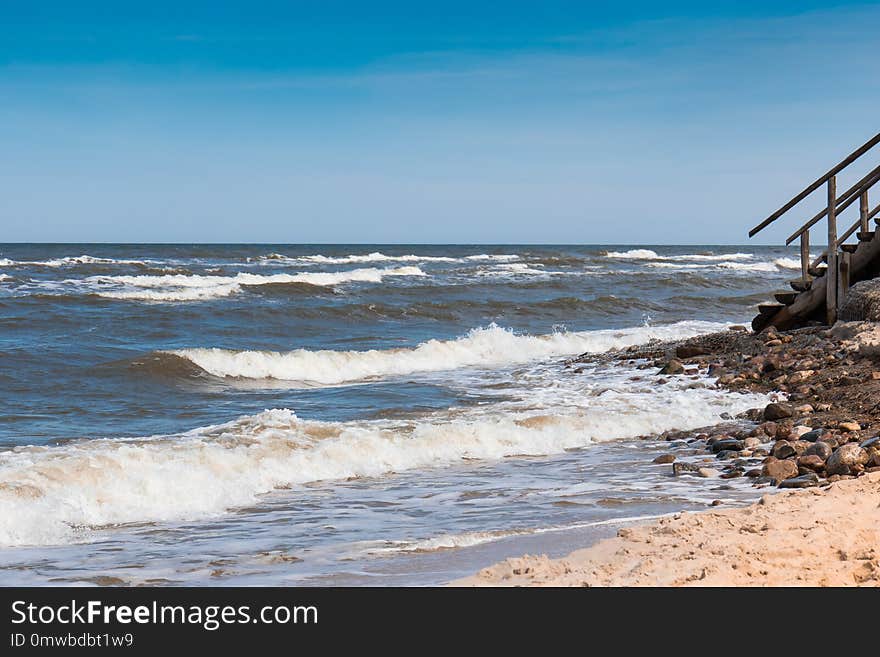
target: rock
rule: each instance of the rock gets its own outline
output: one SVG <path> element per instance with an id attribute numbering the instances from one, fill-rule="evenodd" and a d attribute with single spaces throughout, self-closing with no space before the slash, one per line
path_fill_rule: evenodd
<path id="1" fill-rule="evenodd" d="M 738 332 L 746 332 L 748 331 L 747 327 L 746 327 L 742 325 L 733 325 L 729 327 L 728 326 L 728 330 Z"/>
<path id="2" fill-rule="evenodd" d="M 775 346 L 779 346 L 783 344 L 782 340 L 778 339 L 771 339 L 766 342 L 765 343 L 766 346 L 771 347 Z"/>
<path id="3" fill-rule="evenodd" d="M 762 476 L 762 468 L 755 468 L 746 471 L 745 476 L 750 478 L 754 478 Z"/>
<path id="4" fill-rule="evenodd" d="M 838 380 L 837 384 L 841 386 L 850 386 L 857 385 L 861 383 L 861 379 L 857 377 L 851 376 L 842 376 Z"/>
<path id="5" fill-rule="evenodd" d="M 829 444 L 821 441 L 819 441 L 810 445 L 804 452 L 804 456 L 817 456 L 824 462 L 830 457 L 833 452 L 833 450 Z"/>
<path id="6" fill-rule="evenodd" d="M 867 450 L 875 450 L 880 449 L 880 435 L 870 438 L 860 443 L 860 448 Z"/>
<path id="7" fill-rule="evenodd" d="M 676 348 L 675 353 L 676 357 L 682 359 L 686 359 L 711 353 L 706 347 L 695 345 L 683 345 Z"/>
<path id="8" fill-rule="evenodd" d="M 680 461 L 676 461 L 672 463 L 673 467 L 673 474 L 676 476 L 686 473 L 697 473 L 701 467 L 694 464 L 689 463 Z"/>
<path id="9" fill-rule="evenodd" d="M 806 454 L 797 459 L 797 465 L 800 467 L 806 468 L 813 471 L 818 471 L 824 469 L 825 465 L 825 459 L 815 454 L 806 455 Z"/>
<path id="10" fill-rule="evenodd" d="M 801 371 L 797 371 L 791 374 L 788 379 L 789 383 L 793 383 L 794 384 L 802 382 L 811 377 L 815 374 L 815 370 L 803 370 Z"/>
<path id="11" fill-rule="evenodd" d="M 825 428 L 817 428 L 819 429 L 814 429 L 806 433 L 802 434 L 799 438 L 804 441 L 811 442 L 816 442 L 825 432 Z"/>
<path id="12" fill-rule="evenodd" d="M 836 427 L 840 430 L 846 432 L 853 432 L 861 430 L 861 426 L 856 422 L 848 421 L 846 422 L 842 422 Z"/>
<path id="13" fill-rule="evenodd" d="M 711 448 L 713 452 L 717 453 L 728 450 L 735 451 L 739 451 L 744 449 L 744 442 L 736 439 L 728 438 L 726 439 L 718 440 L 712 443 Z"/>
<path id="14" fill-rule="evenodd" d="M 685 369 L 683 364 L 680 360 L 674 359 L 670 359 L 660 370 L 658 373 L 660 375 L 670 375 L 679 374 L 683 373 Z"/>
<path id="15" fill-rule="evenodd" d="M 763 416 L 765 420 L 772 421 L 791 417 L 793 414 L 793 410 L 789 405 L 781 403 L 770 403 L 764 408 Z"/>
<path id="16" fill-rule="evenodd" d="M 774 437 L 776 435 L 778 427 L 777 423 L 770 421 L 768 421 L 761 424 L 758 428 L 766 435 L 770 437 Z"/>
<path id="17" fill-rule="evenodd" d="M 779 488 L 801 488 L 818 486 L 819 480 L 818 476 L 814 473 L 809 473 L 803 475 L 787 479 L 779 483 Z"/>
<path id="18" fill-rule="evenodd" d="M 796 463 L 791 460 L 773 460 L 764 464 L 762 470 L 762 475 L 770 477 L 778 482 L 784 481 L 786 479 L 798 476 L 799 472 Z"/>
<path id="19" fill-rule="evenodd" d="M 700 477 L 709 478 L 715 477 L 719 475 L 719 471 L 712 468 L 702 467 L 698 469 L 697 473 Z"/>
<path id="20" fill-rule="evenodd" d="M 864 466 L 868 460 L 868 452 L 855 443 L 848 443 L 840 447 L 830 456 L 826 462 L 826 469 L 829 475 L 837 474 L 842 475 L 855 474 L 863 470 Z"/>
<path id="21" fill-rule="evenodd" d="M 676 460 L 676 456 L 671 454 L 663 454 L 653 459 L 652 463 L 657 464 L 665 464 L 672 463 Z"/>
<path id="22" fill-rule="evenodd" d="M 810 432 L 811 428 L 803 425 L 794 426 L 789 435 L 799 439 L 804 435 Z"/>
<path id="23" fill-rule="evenodd" d="M 797 451 L 792 443 L 786 440 L 781 440 L 776 442 L 771 451 L 772 456 L 781 460 L 797 455 Z"/>
<path id="24" fill-rule="evenodd" d="M 753 449 L 761 444 L 761 440 L 759 438 L 752 436 L 746 438 L 742 441 L 743 445 L 743 449 L 747 449 L 749 450 Z"/>
<path id="25" fill-rule="evenodd" d="M 793 409 L 795 413 L 802 414 L 810 414 L 814 412 L 813 406 L 809 404 L 804 404 L 799 406 L 798 406 Z"/>
<path id="26" fill-rule="evenodd" d="M 880 465 L 880 435 L 862 442 L 859 446 L 865 450 L 868 456 L 868 460 L 867 465 L 874 467 Z"/>

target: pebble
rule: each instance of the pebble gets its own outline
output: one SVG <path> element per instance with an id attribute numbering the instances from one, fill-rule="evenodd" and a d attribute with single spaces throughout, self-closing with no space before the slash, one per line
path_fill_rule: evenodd
<path id="1" fill-rule="evenodd" d="M 729 438 L 727 439 L 718 440 L 712 443 L 711 447 L 712 451 L 716 453 L 729 450 L 736 451 L 741 451 L 744 447 L 744 442 L 736 439 Z"/>
<path id="2" fill-rule="evenodd" d="M 742 441 L 744 449 L 748 449 L 749 450 L 753 449 L 761 444 L 761 440 L 758 438 L 753 436 L 749 436 Z"/>
<path id="3" fill-rule="evenodd" d="M 833 451 L 829 444 L 821 441 L 817 441 L 809 446 L 804 453 L 804 456 L 816 456 L 820 458 L 824 461 L 830 457 Z"/>
<path id="4" fill-rule="evenodd" d="M 698 469 L 697 474 L 702 477 L 706 478 L 710 478 L 718 476 L 720 474 L 718 470 L 711 468 L 707 468 L 703 467 Z"/>
<path id="5" fill-rule="evenodd" d="M 764 408 L 763 416 L 765 420 L 772 421 L 791 417 L 793 414 L 793 409 L 789 405 L 781 403 L 770 403 Z"/>
<path id="6" fill-rule="evenodd" d="M 771 451 L 772 456 L 781 460 L 797 455 L 797 451 L 792 443 L 786 440 L 781 440 L 776 442 Z"/>
<path id="7" fill-rule="evenodd" d="M 787 479 L 779 483 L 779 488 L 804 488 L 817 486 L 819 482 L 818 476 L 814 473 L 809 473 L 800 476 Z"/>
<path id="8" fill-rule="evenodd" d="M 777 481 L 782 481 L 786 479 L 798 476 L 799 472 L 798 468 L 795 462 L 791 460 L 777 460 L 776 459 L 764 464 L 762 470 L 762 475 L 769 477 Z"/>
<path id="9" fill-rule="evenodd" d="M 848 443 L 840 447 L 830 456 L 826 462 L 826 469 L 829 475 L 842 475 L 855 474 L 862 471 L 868 460 L 868 452 L 855 443 Z"/>
<path id="10" fill-rule="evenodd" d="M 847 432 L 861 431 L 861 426 L 856 422 L 849 421 L 840 423 L 837 428 L 842 431 Z"/>
<path id="11" fill-rule="evenodd" d="M 814 471 L 822 470 L 825 466 L 825 459 L 816 454 L 805 454 L 797 459 L 797 466 L 805 468 Z"/>
<path id="12" fill-rule="evenodd" d="M 670 359 L 658 372 L 659 375 L 671 375 L 683 373 L 685 370 L 683 363 L 677 359 Z"/>
<path id="13" fill-rule="evenodd" d="M 676 456 L 671 454 L 663 454 L 653 459 L 652 463 L 657 464 L 665 464 L 672 463 L 676 460 Z"/>

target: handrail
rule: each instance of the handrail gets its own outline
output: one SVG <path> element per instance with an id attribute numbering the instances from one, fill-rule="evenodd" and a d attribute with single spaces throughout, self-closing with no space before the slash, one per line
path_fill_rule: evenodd
<path id="1" fill-rule="evenodd" d="M 847 167 L 864 154 L 880 142 L 880 132 L 848 156 L 824 175 L 811 184 L 799 194 L 793 198 L 781 208 L 772 214 L 749 232 L 749 237 L 752 237 L 765 228 L 791 209 L 824 184 L 832 177 Z"/>
<path id="2" fill-rule="evenodd" d="M 841 195 L 836 208 L 836 213 L 839 214 L 848 208 L 859 196 L 864 191 L 870 188 L 880 180 L 880 164 L 862 179 Z M 786 240 L 786 245 L 790 244 L 804 232 L 810 228 L 828 214 L 828 207 L 826 207 L 802 226 Z"/>
<path id="3" fill-rule="evenodd" d="M 861 217 L 836 241 L 837 249 L 862 225 Z M 816 267 L 828 253 L 827 247 L 816 259 L 812 261 L 810 267 Z M 867 220 L 869 221 L 879 214 L 880 214 L 880 203 L 876 207 L 867 214 Z"/>

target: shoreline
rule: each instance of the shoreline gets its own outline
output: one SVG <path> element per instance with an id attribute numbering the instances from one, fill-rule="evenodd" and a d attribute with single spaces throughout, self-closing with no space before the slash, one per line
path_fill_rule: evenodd
<path id="1" fill-rule="evenodd" d="M 632 362 L 663 386 L 669 378 L 710 374 L 724 389 L 778 394 L 775 402 L 700 431 L 675 431 L 642 439 L 668 442 L 668 451 L 652 461 L 659 467 L 672 469 L 672 475 L 730 479 L 746 476 L 767 494 L 748 507 L 682 513 L 654 522 L 621 528 L 616 536 L 557 559 L 530 555 L 504 560 L 470 577 L 452 582 L 453 586 L 738 586 L 750 585 L 880 586 L 880 402 L 880 326 L 863 321 L 779 333 L 773 330 L 755 335 L 741 329 L 674 342 L 654 343 L 597 356 L 587 355 L 566 362 L 567 373 L 576 377 L 579 363 L 601 359 Z"/>

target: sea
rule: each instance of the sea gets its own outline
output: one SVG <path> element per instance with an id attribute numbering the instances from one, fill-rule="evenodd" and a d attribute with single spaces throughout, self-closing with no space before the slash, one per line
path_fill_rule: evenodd
<path id="1" fill-rule="evenodd" d="M 0 585 L 440 585 L 501 560 L 526 553 L 559 556 L 613 534 L 628 523 L 688 510 L 748 503 L 759 493 L 745 481 L 672 475 L 671 467 L 650 462 L 671 449 L 690 459 L 688 445 L 644 439 L 665 431 L 703 428 L 767 402 L 761 395 L 725 392 L 704 374 L 659 378 L 639 361 L 565 365 L 571 357 L 722 330 L 749 322 L 758 304 L 800 273 L 794 250 L 761 246 L 265 245 L 4 244 L 0 246 Z"/>

